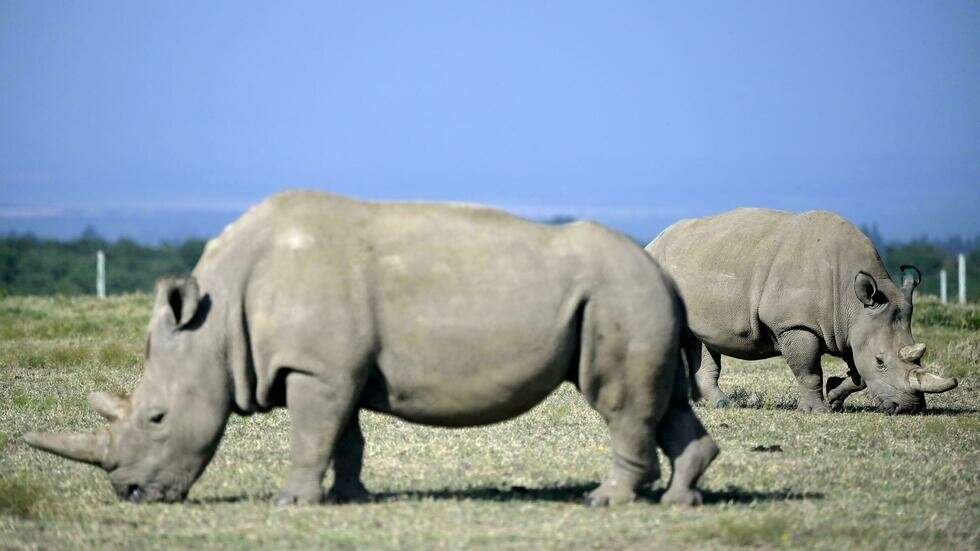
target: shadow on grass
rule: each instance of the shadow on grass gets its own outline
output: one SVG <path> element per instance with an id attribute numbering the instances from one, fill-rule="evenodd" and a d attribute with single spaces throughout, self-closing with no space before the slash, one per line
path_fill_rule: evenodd
<path id="1" fill-rule="evenodd" d="M 758 394 L 741 387 L 734 387 L 728 394 L 732 409 L 769 410 L 797 411 L 797 401 L 768 401 Z M 931 416 L 936 415 L 959 415 L 980 413 L 980 409 L 960 406 L 944 407 L 935 407 L 927 406 L 926 410 L 919 415 Z M 883 413 L 879 407 L 874 405 L 846 405 L 841 413 L 854 413 L 858 412 L 871 413 Z"/>
<path id="2" fill-rule="evenodd" d="M 272 493 L 257 495 L 228 495 L 206 496 L 198 498 L 187 499 L 184 503 L 201 506 L 223 504 L 231 504 L 251 502 L 264 503 L 271 503 L 274 494 Z"/>
<path id="3" fill-rule="evenodd" d="M 531 488 L 520 486 L 513 486 L 508 489 L 493 487 L 482 487 L 463 489 L 448 489 L 371 493 L 370 503 L 417 500 L 470 500 L 506 502 L 513 501 L 526 501 L 578 503 L 583 502 L 586 494 L 598 486 L 598 482 L 586 484 L 573 484 Z M 705 505 L 725 503 L 736 504 L 747 504 L 755 502 L 775 502 L 825 498 L 823 493 L 798 492 L 786 489 L 780 489 L 769 492 L 751 491 L 732 486 L 719 491 L 702 490 Z M 210 505 L 252 502 L 271 502 L 273 493 L 260 495 L 208 496 L 190 499 L 185 503 L 205 506 Z M 661 488 L 643 490 L 639 491 L 639 501 L 658 503 L 665 490 Z"/>
<path id="4" fill-rule="evenodd" d="M 509 489 L 490 487 L 397 492 L 382 492 L 371 495 L 374 501 L 417 500 L 421 499 L 452 500 L 517 501 L 582 502 L 586 494 L 597 487 L 598 483 L 590 484 L 575 484 L 535 488 L 526 488 L 522 486 L 513 486 Z M 745 504 L 755 502 L 767 502 L 812 499 L 823 499 L 823 493 L 802 493 L 784 489 L 768 492 L 750 491 L 735 487 L 729 487 L 719 491 L 702 490 L 705 504 L 728 503 Z M 665 490 L 661 488 L 640 491 L 639 500 L 658 503 Z"/>
<path id="5" fill-rule="evenodd" d="M 980 413 L 980 409 L 965 407 L 935 407 L 927 406 L 924 412 L 911 415 L 934 416 L 946 415 L 953 416 Z M 875 413 L 880 413 L 884 414 L 878 406 L 866 405 L 854 406 L 846 405 L 844 408 L 844 413 L 852 412 Z"/>
<path id="6" fill-rule="evenodd" d="M 731 409 L 779 410 L 797 410 L 797 400 L 788 401 L 782 400 L 770 401 L 760 393 L 750 391 L 741 387 L 733 387 L 728 394 Z"/>

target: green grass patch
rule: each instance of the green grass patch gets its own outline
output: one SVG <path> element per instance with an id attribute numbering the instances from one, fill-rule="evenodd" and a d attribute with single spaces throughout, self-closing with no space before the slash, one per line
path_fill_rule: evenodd
<path id="1" fill-rule="evenodd" d="M 726 544 L 742 547 L 766 547 L 785 546 L 790 544 L 792 539 L 790 528 L 790 522 L 780 515 L 767 515 L 760 518 L 743 519 L 739 518 L 723 518 L 718 521 L 717 525 L 706 530 L 700 535 L 704 537 L 715 538 Z"/>
<path id="2" fill-rule="evenodd" d="M 952 304 L 942 304 L 937 297 L 929 295 L 916 296 L 914 303 L 914 317 L 917 324 L 927 326 L 942 327 L 964 331 L 980 331 L 980 304 L 970 303 L 964 305 Z"/>
<path id="3" fill-rule="evenodd" d="M 724 358 L 721 385 L 737 406 L 718 410 L 697 405 L 696 411 L 723 451 L 701 482 L 706 505 L 692 509 L 664 507 L 656 502 L 671 469 L 662 458 L 663 478 L 635 504 L 604 510 L 586 509 L 580 499 L 608 472 L 611 452 L 607 427 L 572 385 L 564 385 L 532 412 L 511 421 L 486 427 L 451 430 L 424 427 L 377 414 L 362 414 L 366 443 L 364 481 L 377 498 L 373 503 L 278 509 L 268 503 L 288 473 L 289 419 L 284 410 L 248 417 L 232 416 L 217 455 L 184 504 L 136 506 L 116 500 L 101 470 L 30 449 L 19 438 L 27 430 L 92 430 L 105 424 L 85 401 L 89 391 L 131 392 L 140 378 L 145 329 L 152 303 L 147 293 L 99 299 L 83 297 L 6 297 L 0 308 L 0 474 L 0 548 L 121 548 L 138 541 L 141 548 L 285 548 L 458 549 L 745 548 L 977 549 L 980 545 L 980 336 L 970 311 L 924 299 L 916 310 L 915 337 L 929 345 L 925 364 L 936 372 L 961 378 L 958 389 L 929 397 L 926 415 L 889 417 L 876 412 L 866 391 L 850 397 L 848 414 L 805 415 L 795 411 L 798 389 L 782 357 L 753 363 Z M 824 358 L 825 375 L 844 373 L 841 361 Z"/>
<path id="4" fill-rule="evenodd" d="M 40 509 L 40 504 L 44 498 L 44 492 L 41 487 L 23 472 L 16 474 L 0 474 L 0 515 L 7 515 L 24 518 L 32 518 L 38 516 Z"/>

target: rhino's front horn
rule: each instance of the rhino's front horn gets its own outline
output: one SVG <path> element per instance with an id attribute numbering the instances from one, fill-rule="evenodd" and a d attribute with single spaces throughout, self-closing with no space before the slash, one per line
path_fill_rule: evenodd
<path id="1" fill-rule="evenodd" d="M 46 433 L 28 432 L 23 435 L 24 441 L 33 447 L 73 460 L 99 466 L 105 468 L 107 463 L 106 459 L 109 446 L 109 436 L 107 431 L 103 430 L 95 434 L 81 433 Z"/>
<path id="2" fill-rule="evenodd" d="M 109 421 L 112 422 L 127 415 L 130 409 L 130 402 L 128 398 L 118 396 L 104 392 L 93 392 L 87 397 L 93 409 Z"/>
<path id="3" fill-rule="evenodd" d="M 945 378 L 928 372 L 922 369 L 914 369 L 909 372 L 908 381 L 912 390 L 927 393 L 939 393 L 949 391 L 957 386 L 958 382 L 956 378 Z"/>
<path id="4" fill-rule="evenodd" d="M 918 362 L 924 354 L 926 350 L 926 345 L 923 343 L 918 343 L 916 344 L 906 346 L 900 349 L 900 356 L 902 360 L 909 362 Z"/>

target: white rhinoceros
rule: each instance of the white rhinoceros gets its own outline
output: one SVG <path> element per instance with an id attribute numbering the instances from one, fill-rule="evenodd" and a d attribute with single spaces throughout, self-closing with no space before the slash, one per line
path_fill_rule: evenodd
<path id="1" fill-rule="evenodd" d="M 846 396 L 867 386 L 888 413 L 917 412 L 925 408 L 924 392 L 943 392 L 956 386 L 957 382 L 927 372 L 919 365 L 926 345 L 914 341 L 911 333 L 912 293 L 920 278 L 915 267 L 903 267 L 905 275 L 902 288 L 894 284 L 869 239 L 849 222 L 830 212 L 812 211 L 799 214 L 756 208 L 743 208 L 704 218 L 682 220 L 667 228 L 645 248 L 674 279 L 686 304 L 689 326 L 704 346 L 696 377 L 700 392 L 712 405 L 724 405 L 729 402 L 718 386 L 722 354 L 748 360 L 784 355 L 799 384 L 799 410 L 825 412 L 820 356 L 825 353 L 844 358 L 849 368 L 849 378 L 828 378 L 828 399 L 832 408 L 841 409 Z"/>
<path id="2" fill-rule="evenodd" d="M 32 446 L 105 468 L 118 496 L 135 501 L 181 501 L 214 454 L 229 416 L 286 407 L 291 421 L 291 469 L 275 500 L 280 504 L 320 502 L 323 476 L 332 459 L 336 478 L 327 497 L 345 501 L 366 495 L 360 477 L 364 441 L 358 419 L 359 409 L 388 413 L 409 421 L 439 426 L 469 426 L 498 422 L 526 412 L 564 381 L 572 381 L 607 422 L 612 435 L 613 465 L 608 477 L 587 499 L 597 505 L 633 500 L 638 487 L 659 477 L 656 447 L 661 446 L 674 468 L 663 502 L 694 504 L 702 499 L 693 486 L 719 451 L 691 409 L 679 342 L 685 328 L 681 301 L 655 262 L 629 239 L 592 223 L 542 226 L 487 208 L 444 204 L 362 202 L 320 192 L 296 191 L 278 194 L 257 205 L 209 243 L 191 277 L 165 279 L 157 284 L 142 380 L 129 398 L 94 392 L 91 404 L 112 423 L 94 434 L 25 433 L 24 438 Z"/>

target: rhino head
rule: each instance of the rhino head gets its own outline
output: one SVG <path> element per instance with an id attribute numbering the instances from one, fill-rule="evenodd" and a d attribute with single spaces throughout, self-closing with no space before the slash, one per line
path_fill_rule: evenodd
<path id="1" fill-rule="evenodd" d="M 912 293 L 922 278 L 920 273 L 914 266 L 902 266 L 903 283 L 900 289 L 889 279 L 880 286 L 873 276 L 862 271 L 857 274 L 854 281 L 854 292 L 863 306 L 852 318 L 849 334 L 854 365 L 864 381 L 880 402 L 881 409 L 889 413 L 917 413 L 925 409 L 925 393 L 938 393 L 950 390 L 958 385 L 956 378 L 946 378 L 927 372 L 920 363 L 926 349 L 925 343 L 915 343 L 911 333 Z"/>
<path id="2" fill-rule="evenodd" d="M 156 285 L 156 298 L 147 338 L 146 365 L 141 381 L 131 396 L 121 397 L 102 392 L 94 392 L 88 397 L 92 407 L 111 423 L 95 433 L 25 433 L 23 437 L 30 446 L 74 460 L 98 466 L 105 469 L 118 497 L 135 502 L 181 501 L 212 458 L 222 435 L 230 411 L 229 382 L 213 346 L 208 346 L 208 332 L 203 330 L 210 304 L 208 297 L 200 298 L 196 280 L 189 278 L 165 278 Z"/>

